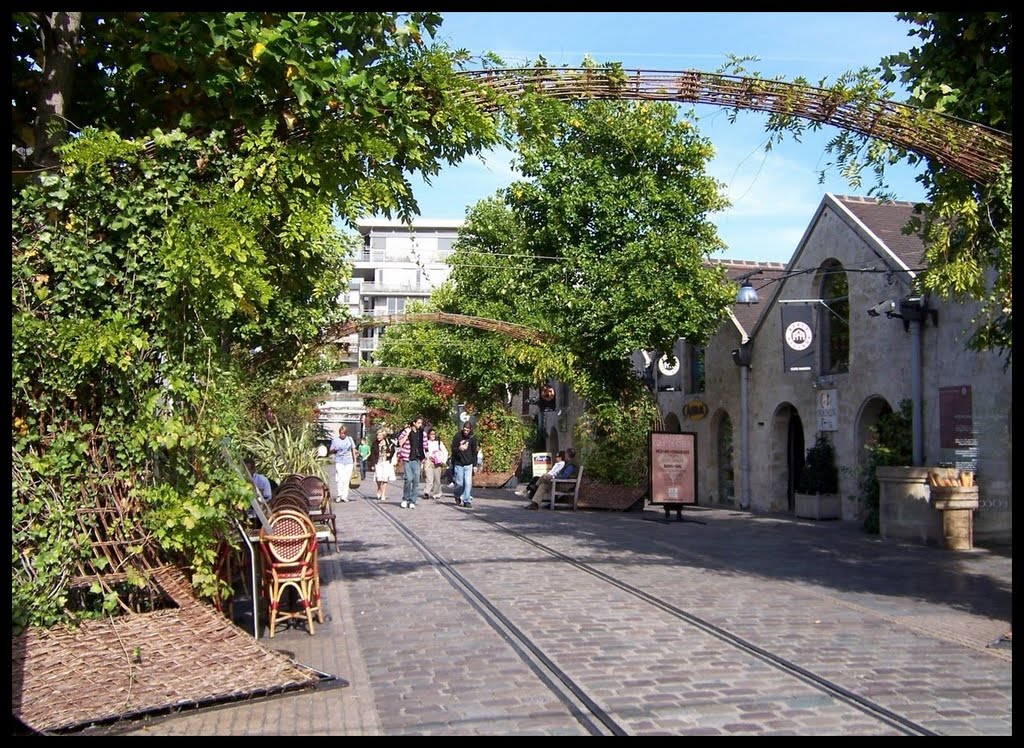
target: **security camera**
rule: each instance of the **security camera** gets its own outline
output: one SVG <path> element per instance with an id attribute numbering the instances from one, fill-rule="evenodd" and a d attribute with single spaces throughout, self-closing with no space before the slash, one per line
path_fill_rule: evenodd
<path id="1" fill-rule="evenodd" d="M 890 299 L 879 303 L 867 311 L 867 314 L 872 317 L 877 317 L 884 314 L 888 317 L 891 317 L 893 312 L 896 308 L 896 304 L 895 300 Z"/>

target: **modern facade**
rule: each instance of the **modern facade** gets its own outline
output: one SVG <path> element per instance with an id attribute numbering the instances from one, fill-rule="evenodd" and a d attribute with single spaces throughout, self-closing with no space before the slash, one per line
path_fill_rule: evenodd
<path id="1" fill-rule="evenodd" d="M 427 300 L 433 290 L 448 278 L 450 268 L 446 262 L 462 222 L 455 220 L 433 220 L 414 222 L 411 226 L 398 220 L 368 219 L 356 224 L 363 241 L 353 258 L 353 274 L 349 290 L 339 298 L 339 304 L 347 304 L 351 318 L 378 317 L 403 313 L 410 302 Z M 353 374 L 332 381 L 331 386 L 336 394 L 321 405 L 321 424 L 332 434 L 342 422 L 349 426 L 350 433 L 361 435 L 365 411 L 362 401 L 353 396 L 358 390 L 358 377 Z M 343 361 L 346 366 L 357 367 L 363 362 L 372 363 L 386 327 L 363 329 L 336 342 L 343 350 Z"/>

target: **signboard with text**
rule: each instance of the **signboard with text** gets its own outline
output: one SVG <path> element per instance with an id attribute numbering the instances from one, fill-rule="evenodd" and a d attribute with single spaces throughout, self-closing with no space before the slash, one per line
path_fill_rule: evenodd
<path id="1" fill-rule="evenodd" d="M 818 431 L 839 431 L 838 418 L 838 389 L 819 390 L 817 407 Z"/>
<path id="2" fill-rule="evenodd" d="M 532 455 L 532 477 L 539 477 L 547 473 L 553 465 L 551 452 L 534 452 Z"/>
<path id="3" fill-rule="evenodd" d="M 973 421 L 972 391 L 970 385 L 939 387 L 940 448 L 954 450 L 954 464 L 957 469 L 977 473 L 978 452 L 977 447 L 977 435 L 974 428 Z"/>
<path id="4" fill-rule="evenodd" d="M 811 371 L 816 347 L 814 344 L 813 311 L 810 306 L 792 305 L 780 306 L 782 321 L 784 368 L 786 372 Z"/>
<path id="5" fill-rule="evenodd" d="M 650 504 L 695 504 L 697 496 L 697 469 L 696 432 L 673 433 L 651 432 L 649 451 Z"/>

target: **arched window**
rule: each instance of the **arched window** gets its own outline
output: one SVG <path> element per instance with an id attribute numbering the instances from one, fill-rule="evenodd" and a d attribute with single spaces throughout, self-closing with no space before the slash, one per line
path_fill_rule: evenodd
<path id="1" fill-rule="evenodd" d="M 820 373 L 831 374 L 847 372 L 849 367 L 849 343 L 850 339 L 849 316 L 849 299 L 848 276 L 842 265 L 834 260 L 822 265 L 820 272 L 820 288 L 819 297 L 822 301 L 818 311 L 818 331 L 820 363 Z"/>

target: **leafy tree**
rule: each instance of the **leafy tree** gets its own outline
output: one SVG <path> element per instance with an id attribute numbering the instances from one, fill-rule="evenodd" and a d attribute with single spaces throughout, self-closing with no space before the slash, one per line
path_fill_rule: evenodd
<path id="1" fill-rule="evenodd" d="M 283 380 L 330 363 L 316 352 L 324 332 L 346 314 L 336 302 L 348 279 L 350 246 L 333 223 L 373 211 L 415 213 L 407 173 L 435 174 L 440 164 L 486 146 L 497 137 L 494 124 L 461 95 L 455 69 L 466 55 L 423 41 L 440 23 L 436 14 L 354 13 L 145 13 L 84 14 L 71 50 L 34 46 L 62 14 L 14 13 L 12 28 L 14 134 L 32 179 L 17 182 L 12 201 L 12 486 L 15 625 L 52 623 L 95 603 L 109 610 L 110 597 L 69 606 L 68 580 L 91 551 L 73 517 L 83 502 L 96 502 L 113 464 L 120 490 L 132 497 L 148 534 L 166 554 L 193 568 L 193 582 L 202 593 L 215 593 L 214 556 L 218 535 L 249 490 L 220 458 L 220 439 L 248 434 L 270 405 L 297 422 L 300 400 L 270 396 Z M 59 92 L 47 88 L 48 76 L 68 53 L 74 60 Z M 60 134 L 64 135 L 41 144 L 33 133 Z"/>
<path id="2" fill-rule="evenodd" d="M 968 344 L 973 350 L 996 349 L 1005 352 L 1007 365 L 1012 359 L 1012 176 L 1009 163 L 993 185 L 977 185 L 951 169 L 932 162 L 919 179 L 927 190 L 929 201 L 920 224 L 915 221 L 912 228 L 922 227 L 928 266 L 922 287 L 941 296 L 982 299 L 984 306 Z M 920 106 L 1007 132 L 1012 132 L 1012 14 L 995 12 L 947 13 L 898 13 L 898 18 L 915 26 L 907 35 L 921 37 L 922 46 L 882 59 L 883 80 L 911 86 L 911 101 Z"/>
<path id="3" fill-rule="evenodd" d="M 527 96 L 509 118 L 517 138 L 517 167 L 525 178 L 471 208 L 452 257 L 451 287 L 436 298 L 443 310 L 513 320 L 553 333 L 557 341 L 549 352 L 520 356 L 534 365 L 535 381 L 552 373 L 569 382 L 586 397 L 616 399 L 630 390 L 632 377 L 629 355 L 637 349 L 670 350 L 679 336 L 700 343 L 717 327 L 732 297 L 719 271 L 705 266 L 709 255 L 722 247 L 707 214 L 726 207 L 717 183 L 703 172 L 713 150 L 688 119 L 678 119 L 674 105 L 601 101 L 563 102 Z"/>

